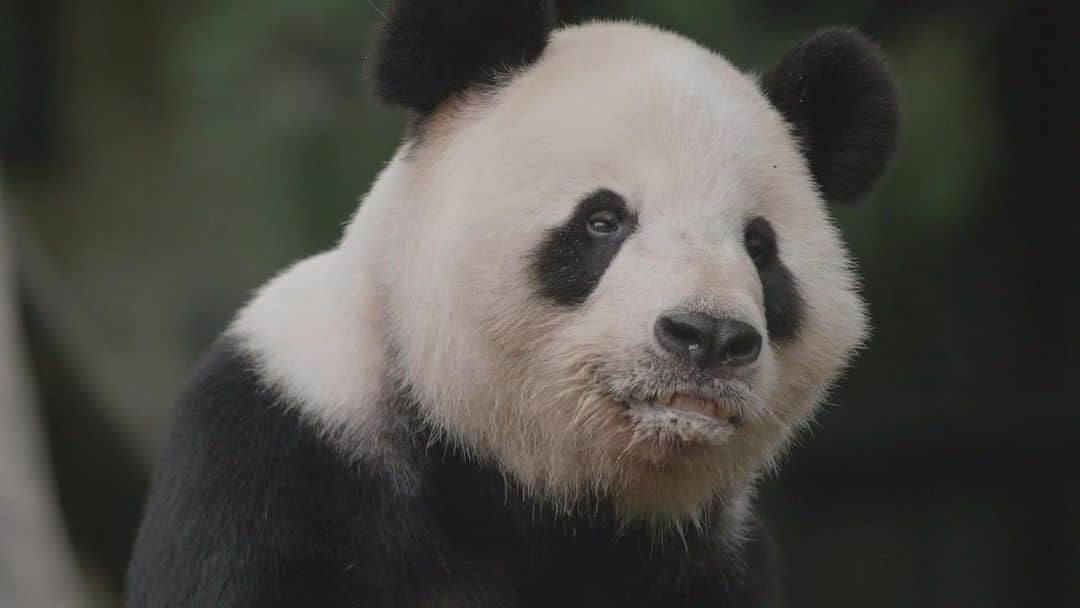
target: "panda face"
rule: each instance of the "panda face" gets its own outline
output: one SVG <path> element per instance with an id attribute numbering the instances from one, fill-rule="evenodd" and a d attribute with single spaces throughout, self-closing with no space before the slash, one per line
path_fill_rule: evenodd
<path id="1" fill-rule="evenodd" d="M 366 205 L 376 206 L 380 244 L 379 281 L 388 294 L 388 335 L 402 381 L 414 391 L 425 417 L 462 449 L 497 465 L 532 492 L 570 509 L 595 497 L 613 501 L 625 517 L 695 518 L 712 500 L 738 497 L 804 422 L 866 333 L 866 320 L 847 254 L 827 216 L 818 184 L 788 123 L 754 78 L 685 38 L 638 25 L 594 24 L 557 31 L 536 63 L 505 77 L 496 87 L 476 86 L 452 97 L 425 118 L 419 137 L 395 159 Z"/>

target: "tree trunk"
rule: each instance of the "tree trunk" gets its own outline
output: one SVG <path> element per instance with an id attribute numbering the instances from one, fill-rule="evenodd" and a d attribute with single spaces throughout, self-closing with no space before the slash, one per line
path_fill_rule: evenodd
<path id="1" fill-rule="evenodd" d="M 0 191 L 0 607 L 37 608 L 76 608 L 88 605 L 53 493 L 53 478 L 40 430 L 31 382 L 23 355 L 16 306 L 13 249 L 6 221 L 3 197 Z"/>

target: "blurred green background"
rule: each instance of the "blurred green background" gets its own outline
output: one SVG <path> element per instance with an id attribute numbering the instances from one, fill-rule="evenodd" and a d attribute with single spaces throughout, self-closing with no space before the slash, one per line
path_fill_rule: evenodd
<path id="1" fill-rule="evenodd" d="M 1077 9 L 1074 2 L 792 0 L 565 0 L 563 19 L 632 18 L 657 23 L 701 40 L 746 69 L 765 69 L 797 40 L 823 25 L 855 24 L 883 44 L 902 86 L 904 121 L 897 163 L 868 203 L 835 211 L 860 264 L 874 319 L 874 338 L 814 426 L 763 490 L 761 502 L 783 549 L 790 606 L 1080 606 L 1079 400 L 1071 383 L 1076 373 L 1080 199 Z M 46 486 L 56 494 L 63 533 L 76 558 L 85 605 L 115 606 L 151 463 L 167 423 L 170 405 L 193 362 L 256 287 L 288 263 L 332 245 L 360 198 L 402 138 L 405 116 L 376 105 L 367 94 L 362 65 L 384 0 L 195 0 L 0 0 L 0 153 L 7 248 L 17 276 L 19 332 L 47 461 Z M 0 518 L 0 546 L 14 520 Z"/>

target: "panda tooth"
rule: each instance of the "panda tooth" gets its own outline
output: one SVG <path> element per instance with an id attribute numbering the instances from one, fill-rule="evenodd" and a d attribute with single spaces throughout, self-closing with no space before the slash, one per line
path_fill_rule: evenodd
<path id="1" fill-rule="evenodd" d="M 707 415 L 711 415 L 712 411 L 712 406 L 711 402 L 705 400 L 697 397 L 683 394 L 679 394 L 672 400 L 672 407 L 685 411 Z"/>

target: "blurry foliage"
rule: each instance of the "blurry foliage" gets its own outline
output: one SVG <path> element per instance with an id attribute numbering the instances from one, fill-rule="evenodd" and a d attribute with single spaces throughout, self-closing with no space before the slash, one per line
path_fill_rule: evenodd
<path id="1" fill-rule="evenodd" d="M 191 126 L 185 133 L 184 147 L 199 170 L 211 172 L 219 165 L 241 179 L 232 185 L 245 200 L 257 201 L 270 227 L 286 227 L 305 252 L 329 244 L 401 137 L 402 116 L 375 104 L 365 93 L 362 64 L 378 12 L 366 2 L 324 0 L 306 3 L 276 0 L 252 11 L 250 6 L 232 3 L 199 16 L 183 29 L 174 63 Z M 278 176 L 276 180 L 251 180 L 241 177 L 263 173 Z M 238 147 L 246 152 L 238 159 L 235 154 Z M 206 157 L 207 149 L 218 153 Z"/>
<path id="2" fill-rule="evenodd" d="M 765 69 L 798 39 L 827 24 L 856 24 L 883 44 L 902 85 L 904 121 L 897 163 L 868 203 L 834 211 L 860 264 L 876 327 L 873 341 L 814 428 L 764 495 L 787 556 L 792 606 L 1074 605 L 1079 592 L 1067 573 L 1080 567 L 1080 495 L 1075 473 L 1063 468 L 1069 426 L 1080 420 L 1064 393 L 1065 352 L 1067 284 L 1076 283 L 1076 214 L 1054 204 L 1078 199 L 1075 171 L 1039 168 L 1042 153 L 1074 165 L 1067 141 L 1076 140 L 1076 23 L 1065 3 L 830 0 L 811 4 L 792 1 L 559 0 L 565 19 L 635 18 L 688 34 L 747 69 Z M 132 499 L 166 426 L 168 408 L 193 361 L 255 287 L 290 262 L 332 245 L 359 200 L 402 137 L 405 116 L 375 104 L 366 93 L 363 62 L 384 0 L 278 0 L 176 4 L 160 0 L 115 0 L 87 3 L 0 1 L 0 147 L 14 204 L 71 289 L 73 311 L 97 332 L 100 378 L 81 377 L 79 361 L 60 361 L 65 336 L 49 336 L 49 320 L 28 313 L 49 418 L 67 514 L 85 558 L 116 587 L 138 505 Z M 63 422 L 65 410 L 90 406 L 106 413 L 71 415 L 86 424 Z M 127 505 L 85 495 L 96 485 Z M 127 441 L 134 450 L 101 448 Z"/>

